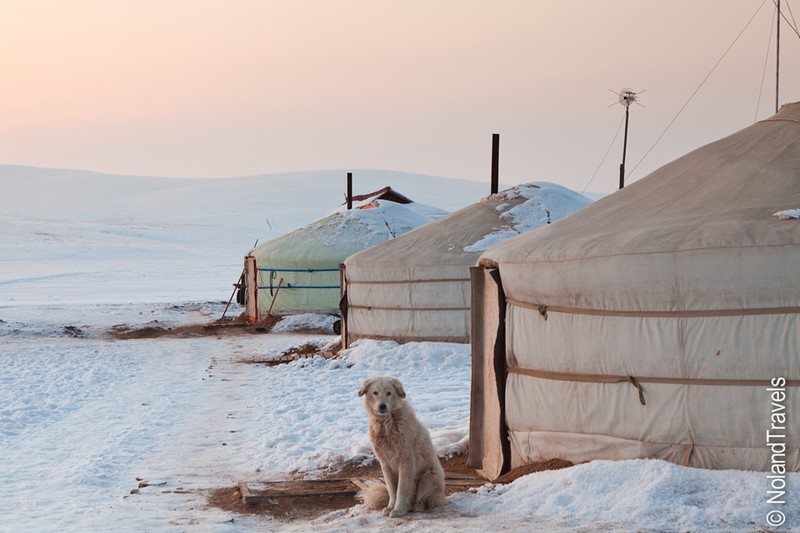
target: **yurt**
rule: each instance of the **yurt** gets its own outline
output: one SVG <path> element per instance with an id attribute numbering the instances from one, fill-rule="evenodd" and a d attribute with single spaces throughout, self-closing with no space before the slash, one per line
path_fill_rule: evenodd
<path id="1" fill-rule="evenodd" d="M 800 471 L 800 426 L 790 413 L 800 413 L 800 129 L 800 104 L 789 104 L 772 117 L 689 153 L 637 182 L 556 223 L 501 243 L 485 251 L 473 273 L 473 378 L 469 462 L 492 478 L 513 467 L 558 458 L 577 463 L 597 459 L 661 458 L 679 464 L 705 468 L 786 471 Z"/>
<path id="2" fill-rule="evenodd" d="M 349 255 L 398 236 L 447 213 L 439 209 L 414 202 L 388 187 L 372 193 L 353 197 L 352 210 L 344 205 L 331 214 L 306 226 L 258 246 L 248 252 L 245 257 L 244 293 L 245 317 L 251 323 L 263 319 L 268 312 L 277 313 L 308 311 L 337 312 L 340 298 L 340 282 L 339 265 Z"/>
<path id="3" fill-rule="evenodd" d="M 493 195 L 395 239 L 354 254 L 345 260 L 342 269 L 344 283 L 343 310 L 343 339 L 346 346 L 360 338 L 389 339 L 400 342 L 419 341 L 470 342 L 470 291 L 469 268 L 475 265 L 481 253 L 493 244 L 557 220 L 589 204 L 589 199 L 562 186 L 544 182 L 534 182 L 517 186 Z"/>

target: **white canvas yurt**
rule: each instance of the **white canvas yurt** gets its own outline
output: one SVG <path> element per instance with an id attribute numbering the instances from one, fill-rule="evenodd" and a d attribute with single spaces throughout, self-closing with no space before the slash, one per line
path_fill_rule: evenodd
<path id="1" fill-rule="evenodd" d="M 306 311 L 337 312 L 340 298 L 340 280 L 339 265 L 349 255 L 398 236 L 446 214 L 442 210 L 413 201 L 387 187 L 373 193 L 353 197 L 353 208 L 349 210 L 344 205 L 333 213 L 304 227 L 260 245 L 249 251 L 245 257 L 245 316 L 250 323 L 264 318 L 268 311 L 279 313 Z"/>
<path id="2" fill-rule="evenodd" d="M 535 182 L 520 185 L 491 196 L 395 239 L 354 254 L 344 261 L 342 273 L 345 287 L 343 302 L 343 333 L 345 346 L 360 338 L 390 339 L 400 342 L 417 341 L 470 342 L 470 293 L 469 268 L 475 265 L 479 255 L 493 244 L 557 220 L 591 203 L 589 199 L 564 187 L 552 183 Z"/>
<path id="3" fill-rule="evenodd" d="M 800 470 L 800 426 L 790 413 L 800 413 L 800 223 L 800 178 L 800 104 L 789 104 L 772 117 L 686 155 L 558 223 L 506 241 L 485 251 L 473 273 L 473 380 L 470 463 L 493 477 L 509 468 L 556 458 L 577 462 L 599 459 L 659 458 L 685 465 L 715 469 Z"/>

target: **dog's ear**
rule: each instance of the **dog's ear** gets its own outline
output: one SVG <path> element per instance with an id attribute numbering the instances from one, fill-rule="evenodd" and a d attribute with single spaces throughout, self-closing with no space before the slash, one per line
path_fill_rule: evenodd
<path id="1" fill-rule="evenodd" d="M 358 392 L 358 396 L 360 397 L 366 394 L 367 390 L 372 382 L 374 378 L 369 378 L 364 381 L 361 388 Z"/>
<path id="2" fill-rule="evenodd" d="M 391 382 L 400 398 L 405 398 L 406 394 L 403 387 L 401 382 L 397 379 L 395 378 L 391 378 Z"/>

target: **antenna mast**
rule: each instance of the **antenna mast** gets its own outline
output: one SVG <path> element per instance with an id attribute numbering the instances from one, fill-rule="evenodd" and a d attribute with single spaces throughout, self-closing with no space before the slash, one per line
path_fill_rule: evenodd
<path id="1" fill-rule="evenodd" d="M 780 0 L 777 0 L 777 32 L 776 55 L 776 89 L 775 112 L 777 113 L 779 109 L 779 81 L 780 59 L 780 30 L 781 8 L 781 4 Z"/>
<path id="2" fill-rule="evenodd" d="M 619 103 L 625 107 L 625 124 L 622 161 L 620 165 L 619 184 L 619 189 L 624 188 L 625 172 L 625 166 L 627 147 L 629 116 L 629 110 L 630 104 L 636 102 L 636 93 L 629 89 L 623 89 L 619 94 Z"/>

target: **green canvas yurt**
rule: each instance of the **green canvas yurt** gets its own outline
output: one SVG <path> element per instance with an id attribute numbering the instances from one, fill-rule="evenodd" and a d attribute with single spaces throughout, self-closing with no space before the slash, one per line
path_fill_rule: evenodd
<path id="1" fill-rule="evenodd" d="M 442 210 L 412 201 L 388 187 L 372 193 L 353 197 L 353 208 L 349 210 L 344 206 L 327 216 L 283 236 L 262 244 L 249 251 L 245 257 L 245 285 L 244 289 L 247 321 L 254 322 L 263 319 L 270 309 L 274 313 L 281 313 L 305 311 L 338 312 L 340 296 L 340 282 L 339 265 L 348 256 L 361 250 L 394 238 L 445 214 Z"/>

